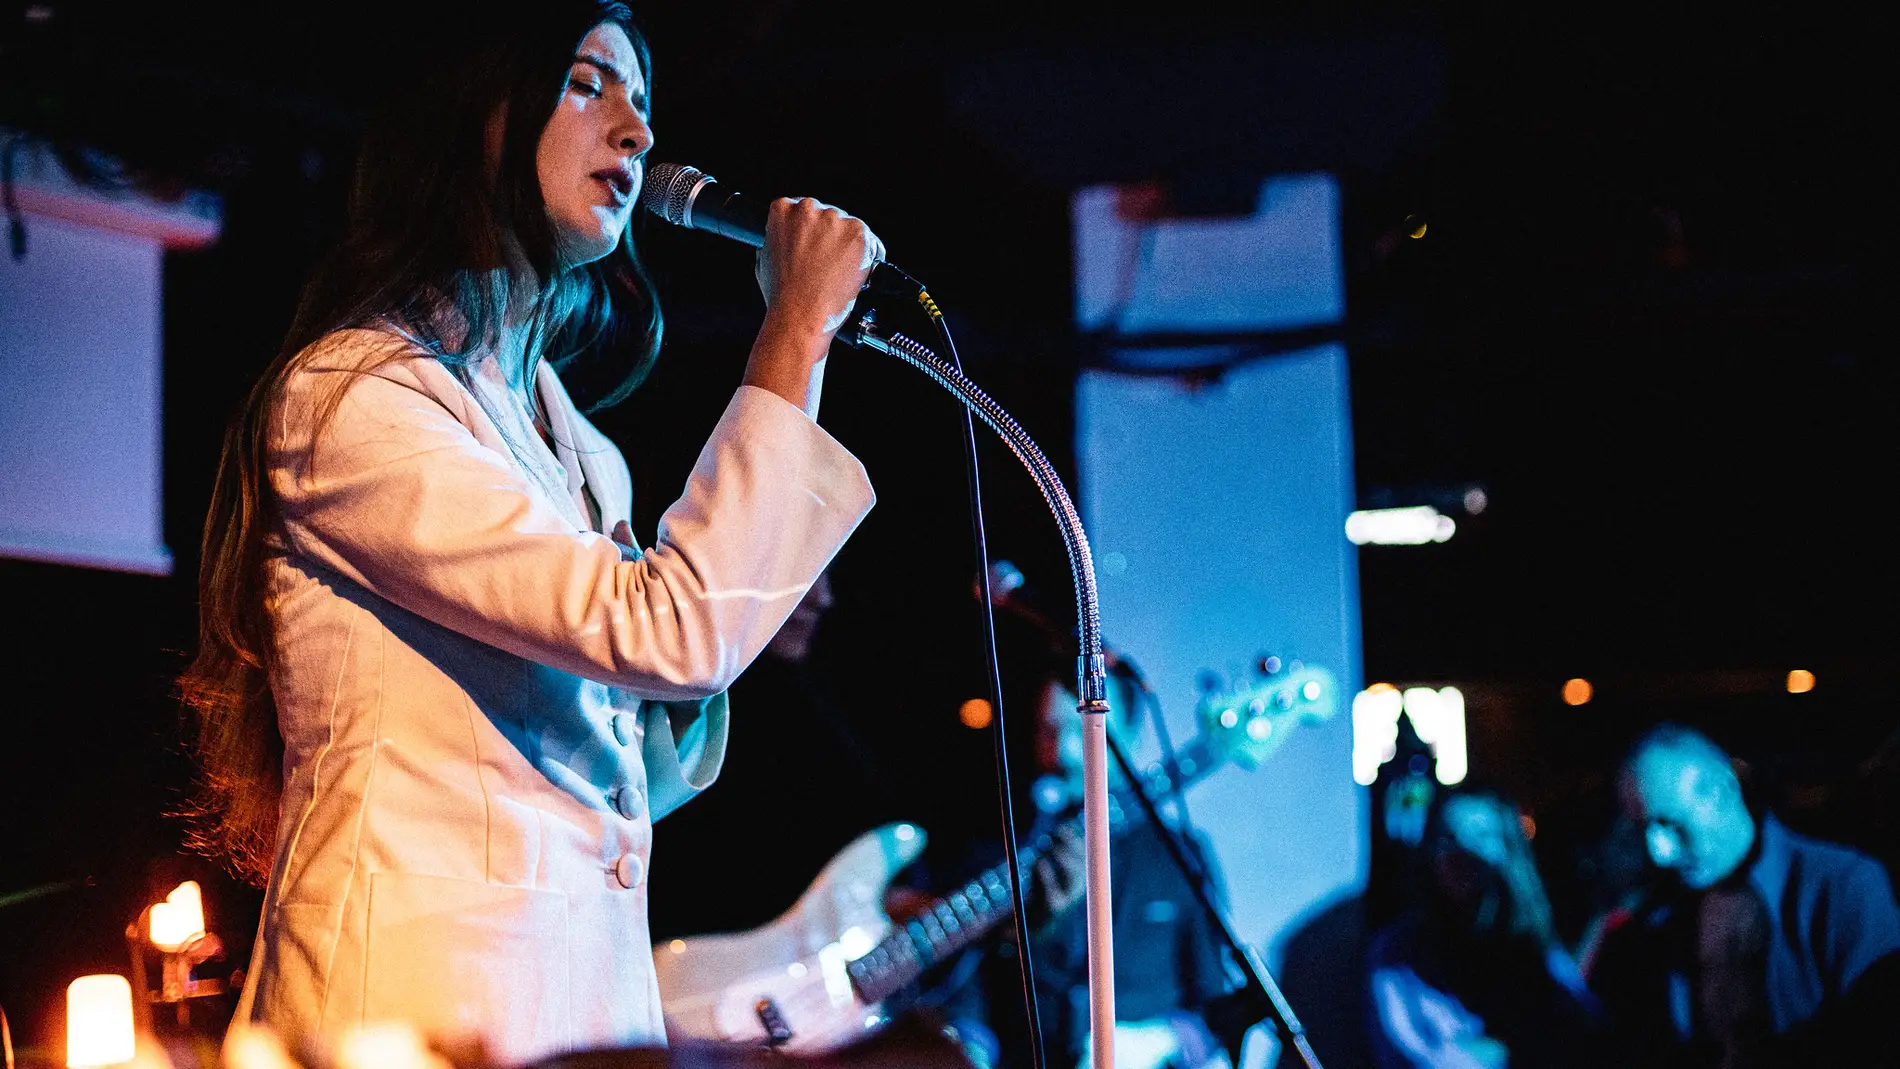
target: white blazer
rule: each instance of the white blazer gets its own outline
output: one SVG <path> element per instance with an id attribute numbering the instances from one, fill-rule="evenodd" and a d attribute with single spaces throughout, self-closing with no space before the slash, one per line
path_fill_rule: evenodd
<path id="1" fill-rule="evenodd" d="M 620 452 L 581 416 L 545 362 L 535 383 L 557 445 L 550 451 L 488 361 L 468 388 L 436 360 L 379 331 L 345 331 L 323 338 L 288 382 L 270 440 L 269 471 L 283 521 L 267 570 L 277 658 L 271 681 L 286 749 L 276 858 L 236 1025 L 266 1024 L 289 1043 L 332 1042 L 353 1026 L 396 1019 L 436 1033 L 479 1033 L 503 1061 L 527 1060 L 569 1049 L 665 1042 L 646 917 L 652 823 L 711 782 L 723 758 L 728 718 L 724 691 L 765 645 L 874 502 L 862 465 L 795 406 L 762 389 L 740 387 L 699 457 L 683 496 L 663 516 L 655 545 L 630 561 L 603 533 L 631 512 L 630 476 Z M 313 407 L 339 384 L 348 390 L 313 453 Z"/>

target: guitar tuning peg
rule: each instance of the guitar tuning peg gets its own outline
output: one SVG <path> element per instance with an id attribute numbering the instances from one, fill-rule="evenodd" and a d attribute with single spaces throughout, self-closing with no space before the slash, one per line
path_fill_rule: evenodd
<path id="1" fill-rule="evenodd" d="M 1280 672 L 1282 667 L 1282 662 L 1280 658 L 1273 655 L 1267 654 L 1261 656 L 1256 663 L 1256 670 L 1262 677 L 1269 677 Z"/>

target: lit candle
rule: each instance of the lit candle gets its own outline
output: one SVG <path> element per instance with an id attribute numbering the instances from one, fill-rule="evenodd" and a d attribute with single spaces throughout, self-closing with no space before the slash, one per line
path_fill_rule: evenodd
<path id="1" fill-rule="evenodd" d="M 196 881 L 186 881 L 173 890 L 164 902 L 151 906 L 149 926 L 151 942 L 161 950 L 174 951 L 205 931 L 201 891 Z"/>
<path id="2" fill-rule="evenodd" d="M 77 1069 L 131 1062 L 135 1055 L 131 989 L 126 977 L 114 974 L 79 977 L 69 985 L 67 999 L 67 1066 Z"/>

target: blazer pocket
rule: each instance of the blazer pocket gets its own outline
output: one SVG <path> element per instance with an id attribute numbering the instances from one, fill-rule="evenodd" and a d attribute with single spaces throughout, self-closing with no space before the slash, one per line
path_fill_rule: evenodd
<path id="1" fill-rule="evenodd" d="M 429 1034 L 480 1034 L 487 1040 L 489 1055 L 503 1061 L 525 1060 L 566 1050 L 570 1044 L 568 901 L 562 893 L 425 875 L 379 872 L 371 875 L 365 960 L 363 1021 L 405 1020 Z"/>

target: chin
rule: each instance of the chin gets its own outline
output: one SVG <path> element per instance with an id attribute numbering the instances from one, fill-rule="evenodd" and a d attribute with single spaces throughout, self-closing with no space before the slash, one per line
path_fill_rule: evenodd
<path id="1" fill-rule="evenodd" d="M 613 251 L 618 242 L 616 236 L 605 238 L 591 237 L 575 242 L 571 245 L 564 244 L 564 259 L 569 267 L 580 267 L 603 259 Z"/>
<path id="2" fill-rule="evenodd" d="M 601 259 L 610 254 L 619 244 L 624 230 L 625 220 L 616 215 L 610 220 L 591 214 L 584 219 L 559 227 L 559 240 L 562 260 L 568 267 L 578 267 Z"/>

